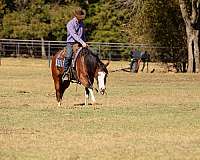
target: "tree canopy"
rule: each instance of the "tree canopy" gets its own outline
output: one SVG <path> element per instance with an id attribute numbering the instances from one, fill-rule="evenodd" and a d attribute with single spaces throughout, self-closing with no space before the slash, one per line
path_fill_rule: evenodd
<path id="1" fill-rule="evenodd" d="M 0 17 L 1 29 L 0 33 L 1 38 L 12 38 L 33 39 L 37 39 L 43 37 L 48 40 L 64 40 L 66 36 L 65 24 L 72 16 L 71 12 L 75 6 L 80 6 L 86 9 L 87 15 L 85 22 L 87 30 L 87 36 L 89 41 L 112 42 L 121 42 L 144 43 L 155 43 L 167 46 L 174 45 L 172 46 L 182 45 L 184 37 L 184 33 L 183 22 L 178 4 L 173 0 L 132 0 L 134 1 L 126 0 L 87 0 L 83 1 L 73 0 L 61 0 L 57 1 L 53 0 L 49 1 L 43 0 L 7 0 L 9 1 L 0 0 Z M 181 41 L 177 41 L 178 38 Z"/>
<path id="2" fill-rule="evenodd" d="M 184 49 L 187 44 L 185 26 L 182 16 L 178 0 L 57 0 L 59 1 L 52 0 L 48 1 L 44 0 L 0 0 L 0 38 L 32 39 L 57 40 L 66 40 L 66 23 L 73 17 L 72 12 L 76 6 L 80 6 L 86 10 L 87 15 L 84 21 L 86 27 L 87 41 L 106 42 L 117 42 L 136 43 L 152 45 L 154 44 L 170 48 L 167 52 L 173 52 L 178 47 Z M 184 51 L 176 51 L 181 53 Z"/>

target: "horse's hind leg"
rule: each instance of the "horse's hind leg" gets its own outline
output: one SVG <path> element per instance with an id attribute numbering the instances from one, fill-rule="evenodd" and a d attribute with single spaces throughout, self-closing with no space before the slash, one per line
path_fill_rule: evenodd
<path id="1" fill-rule="evenodd" d="M 56 92 L 56 97 L 58 104 L 58 106 L 61 106 L 62 95 L 61 90 L 61 84 L 59 80 L 60 79 L 54 79 L 55 88 Z"/>
<path id="2" fill-rule="evenodd" d="M 70 81 L 64 81 L 62 84 L 62 79 L 61 78 L 58 78 L 54 79 L 55 88 L 56 92 L 56 97 L 58 104 L 58 106 L 61 106 L 61 102 L 63 97 L 64 91 L 67 90 L 65 89 L 69 87 L 70 83 Z"/>
<path id="3" fill-rule="evenodd" d="M 61 100 L 65 91 L 69 86 L 70 85 L 70 81 L 65 81 L 63 82 L 64 83 L 60 82 L 61 86 L 60 84 L 61 88 L 60 91 L 61 89 Z"/>

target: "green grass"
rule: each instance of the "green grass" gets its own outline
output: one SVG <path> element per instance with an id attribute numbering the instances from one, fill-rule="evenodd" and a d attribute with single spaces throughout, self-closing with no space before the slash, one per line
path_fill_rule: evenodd
<path id="1" fill-rule="evenodd" d="M 47 60 L 33 59 L 20 59 L 4 58 L 0 67 L 0 160 L 89 160 L 120 160 L 125 159 L 144 160 L 189 160 L 200 159 L 200 74 L 173 74 L 156 72 L 152 74 L 144 73 L 133 74 L 124 72 L 119 72 L 109 73 L 107 88 L 107 95 L 101 96 L 97 93 L 95 93 L 98 105 L 85 107 L 81 105 L 84 101 L 84 90 L 82 86 L 71 85 L 64 95 L 62 106 L 58 108 L 55 96 L 53 82 Z M 127 62 L 112 62 L 108 70 L 116 69 L 128 65 Z"/>

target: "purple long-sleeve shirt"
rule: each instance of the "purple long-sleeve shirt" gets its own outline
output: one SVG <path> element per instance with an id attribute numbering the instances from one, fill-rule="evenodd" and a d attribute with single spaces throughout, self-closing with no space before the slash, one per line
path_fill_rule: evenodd
<path id="1" fill-rule="evenodd" d="M 76 17 L 75 17 L 67 23 L 67 43 L 75 42 L 79 42 L 79 43 L 83 44 L 85 40 L 84 25 L 82 21 L 80 22 L 79 23 Z"/>

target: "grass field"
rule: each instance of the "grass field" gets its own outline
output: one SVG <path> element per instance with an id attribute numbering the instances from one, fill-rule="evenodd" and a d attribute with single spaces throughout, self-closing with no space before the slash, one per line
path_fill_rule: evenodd
<path id="1" fill-rule="evenodd" d="M 81 86 L 73 84 L 70 87 L 65 93 L 62 106 L 58 108 L 55 96 L 53 82 L 47 60 L 33 59 L 21 59 L 3 58 L 0 68 L 0 160 L 196 160 L 200 159 L 200 74 L 183 74 L 161 73 L 157 72 L 153 73 L 140 73 L 136 74 L 125 72 L 117 72 L 109 73 L 107 88 L 107 95 L 102 96 L 95 92 L 95 94 L 98 105 L 85 107 L 79 104 L 84 103 L 84 91 Z M 110 70 L 128 66 L 128 62 L 112 62 L 109 67 Z"/>

